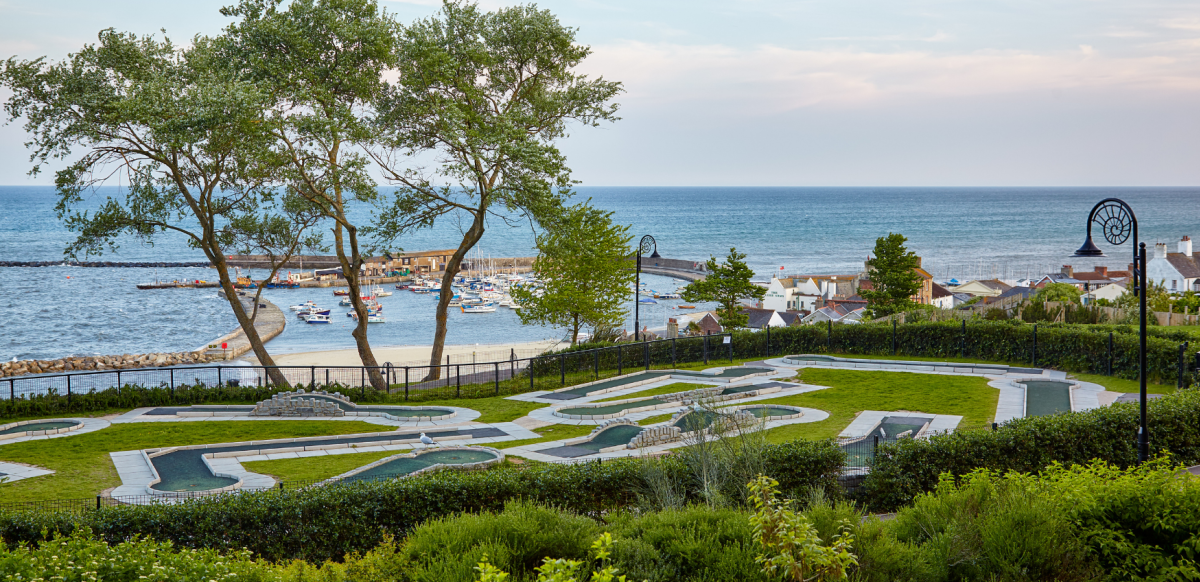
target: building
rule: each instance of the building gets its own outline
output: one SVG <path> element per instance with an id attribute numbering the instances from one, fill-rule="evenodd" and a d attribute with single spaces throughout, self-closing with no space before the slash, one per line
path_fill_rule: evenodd
<path id="1" fill-rule="evenodd" d="M 1200 256 L 1193 253 L 1192 241 L 1189 236 L 1184 236 L 1178 243 L 1177 248 L 1178 252 L 1170 253 L 1165 243 L 1159 243 L 1155 245 L 1154 253 L 1150 256 L 1147 265 L 1147 280 L 1153 282 L 1161 282 L 1170 293 L 1181 293 L 1188 290 L 1200 292 Z"/>
<path id="2" fill-rule="evenodd" d="M 691 335 L 707 335 L 721 333 L 723 329 L 714 311 L 702 311 L 698 312 L 680 314 L 667 319 L 666 338 L 681 337 Z M 691 328 L 694 323 L 696 328 Z"/>
<path id="3" fill-rule="evenodd" d="M 930 304 L 941 309 L 951 309 L 955 307 L 954 294 L 944 286 L 936 283 L 932 283 L 931 292 L 931 300 Z"/>
<path id="4" fill-rule="evenodd" d="M 1090 291 L 1081 296 L 1081 303 L 1086 305 L 1095 300 L 1104 299 L 1110 301 L 1114 301 L 1126 292 L 1126 287 L 1118 283 L 1110 283 Z"/>
<path id="5" fill-rule="evenodd" d="M 767 327 L 786 327 L 788 324 L 780 315 L 777 311 L 769 309 L 759 309 L 747 307 L 743 307 L 742 312 L 748 315 L 749 320 L 747 326 L 752 329 L 763 329 Z"/>
<path id="6" fill-rule="evenodd" d="M 951 289 L 955 294 L 964 293 L 976 297 L 997 297 L 1012 287 L 994 278 L 989 280 L 981 280 L 971 281 Z"/>

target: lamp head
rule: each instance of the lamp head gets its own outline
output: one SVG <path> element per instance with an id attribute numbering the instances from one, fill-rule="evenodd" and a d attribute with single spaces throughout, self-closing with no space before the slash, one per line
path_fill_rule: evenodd
<path id="1" fill-rule="evenodd" d="M 1106 256 L 1101 249 L 1096 246 L 1093 241 L 1091 236 L 1089 235 L 1083 245 L 1074 253 L 1073 257 L 1104 257 Z"/>
<path id="2" fill-rule="evenodd" d="M 653 252 L 650 256 L 650 258 L 652 258 L 656 259 L 661 258 L 655 247 L 655 249 Z"/>

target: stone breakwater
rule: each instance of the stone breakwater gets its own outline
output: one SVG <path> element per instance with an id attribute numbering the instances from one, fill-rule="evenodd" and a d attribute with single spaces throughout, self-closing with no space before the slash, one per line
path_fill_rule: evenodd
<path id="1" fill-rule="evenodd" d="M 52 360 L 24 360 L 0 364 L 0 377 L 7 377 L 31 374 L 45 374 L 78 371 L 107 371 L 206 363 L 222 360 L 221 356 L 210 356 L 202 351 L 188 352 L 133 354 L 102 356 L 70 357 Z"/>
<path id="2" fill-rule="evenodd" d="M 0 267 L 54 267 L 63 266 L 109 268 L 163 268 L 186 267 L 211 267 L 211 263 L 206 261 L 202 262 L 121 262 L 99 261 L 0 261 Z"/>

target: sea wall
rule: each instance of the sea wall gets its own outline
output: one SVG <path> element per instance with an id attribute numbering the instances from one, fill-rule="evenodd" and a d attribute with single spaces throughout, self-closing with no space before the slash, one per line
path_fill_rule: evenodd
<path id="1" fill-rule="evenodd" d="M 119 370 L 203 363 L 219 360 L 221 357 L 211 357 L 202 351 L 195 352 L 182 352 L 70 357 L 52 360 L 22 360 L 0 364 L 0 377 L 7 377 L 34 374 L 61 373 L 75 371 L 94 371 Z"/>

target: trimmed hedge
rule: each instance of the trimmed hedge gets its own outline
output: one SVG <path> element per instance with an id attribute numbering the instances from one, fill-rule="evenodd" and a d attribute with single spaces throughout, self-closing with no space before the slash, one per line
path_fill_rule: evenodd
<path id="1" fill-rule="evenodd" d="M 639 460 L 629 459 L 600 463 L 536 466 L 525 468 L 504 467 L 480 472 L 444 472 L 419 477 L 282 491 L 276 490 L 218 496 L 172 505 L 130 506 L 93 510 L 82 514 L 18 511 L 0 513 L 0 538 L 8 543 L 43 540 L 43 531 L 69 533 L 80 527 L 88 527 L 99 537 L 115 543 L 141 535 L 187 547 L 227 551 L 248 548 L 258 556 L 272 560 L 301 559 L 316 563 L 372 549 L 382 541 L 385 533 L 401 535 L 428 519 L 464 512 L 500 511 L 508 500 L 527 499 L 583 514 L 595 515 L 634 504 L 645 487 Z M 767 464 L 788 495 L 799 495 L 815 486 L 834 492 L 845 456 L 832 442 L 798 441 L 766 448 Z M 685 471 L 679 460 L 668 457 L 645 462 L 665 463 L 669 471 Z"/>
<path id="2" fill-rule="evenodd" d="M 993 431 L 960 431 L 927 439 L 903 439 L 893 444 L 880 444 L 872 469 L 858 494 L 871 507 L 881 510 L 891 510 L 910 503 L 916 495 L 935 490 L 940 474 L 964 475 L 979 468 L 1003 471 L 1037 472 L 1056 462 L 1067 465 L 1083 464 L 1097 458 L 1124 468 L 1137 463 L 1136 435 L 1139 424 L 1138 406 L 1134 404 L 1115 404 L 1090 411 L 1014 420 Z M 1151 456 L 1169 452 L 1174 461 L 1190 465 L 1200 463 L 1200 391 L 1191 390 L 1148 401 L 1148 410 Z"/>

